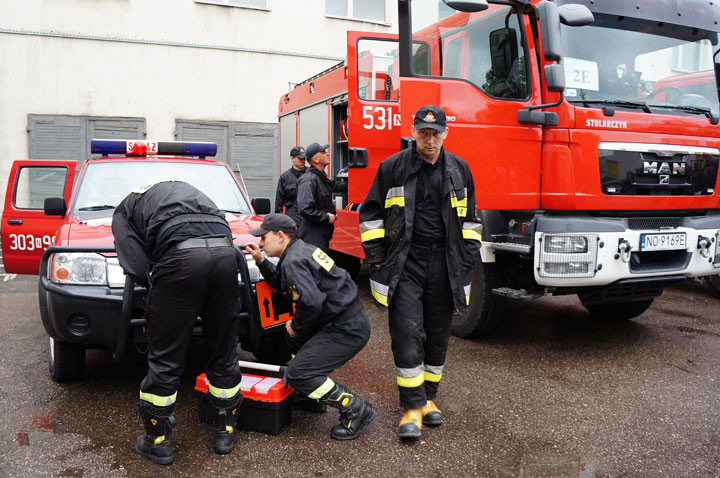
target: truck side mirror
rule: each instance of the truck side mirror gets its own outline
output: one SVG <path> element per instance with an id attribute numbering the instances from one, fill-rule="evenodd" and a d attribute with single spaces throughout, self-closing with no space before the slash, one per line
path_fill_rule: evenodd
<path id="1" fill-rule="evenodd" d="M 487 0 L 442 0 L 445 4 L 454 9 L 463 12 L 467 12 L 469 13 L 482 11 L 488 9 L 488 5 Z"/>
<path id="2" fill-rule="evenodd" d="M 368 164 L 368 151 L 364 148 L 349 148 L 348 168 L 366 168 Z"/>
<path id="3" fill-rule="evenodd" d="M 267 214 L 271 214 L 271 203 L 269 198 L 259 197 L 257 198 L 252 198 L 251 203 L 255 213 L 260 215 Z"/>
<path id="4" fill-rule="evenodd" d="M 594 20 L 594 17 L 591 11 L 585 5 L 579 4 L 566 4 L 558 7 L 558 11 L 560 18 L 560 22 L 565 25 L 572 26 L 583 26 L 591 24 Z"/>
<path id="5" fill-rule="evenodd" d="M 44 199 L 44 211 L 45 215 L 54 216 L 60 216 L 64 218 L 67 211 L 66 203 L 64 197 L 50 197 Z"/>
<path id="6" fill-rule="evenodd" d="M 544 56 L 547 61 L 559 61 L 562 56 L 562 48 L 560 26 L 560 16 L 557 5 L 547 0 L 543 0 L 535 6 L 537 13 L 540 26 Z"/>
<path id="7" fill-rule="evenodd" d="M 544 65 L 544 73 L 546 86 L 549 91 L 556 92 L 562 92 L 565 87 L 565 80 L 564 65 L 558 63 Z"/>
<path id="8" fill-rule="evenodd" d="M 507 78 L 510 74 L 511 68 L 513 63 L 518 57 L 517 35 L 515 30 L 511 28 L 503 28 L 490 32 L 489 39 L 491 60 L 493 75 L 498 78 Z"/>

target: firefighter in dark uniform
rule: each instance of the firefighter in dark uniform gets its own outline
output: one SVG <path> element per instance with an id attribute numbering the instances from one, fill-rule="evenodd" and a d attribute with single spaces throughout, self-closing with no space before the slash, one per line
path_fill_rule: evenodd
<path id="1" fill-rule="evenodd" d="M 337 180 L 330 180 L 325 172 L 325 170 L 329 163 L 328 144 L 322 145 L 313 142 L 306 149 L 306 159 L 310 166 L 307 171 L 298 181 L 298 208 L 303 220 L 299 226 L 298 237 L 307 243 L 319 247 L 325 252 L 329 252 L 329 243 L 334 231 L 334 223 L 337 217 L 335 205 L 331 193 L 347 191 L 347 183 Z"/>
<path id="2" fill-rule="evenodd" d="M 331 258 L 319 248 L 296 238 L 296 226 L 292 219 L 282 214 L 271 214 L 265 218 L 262 226 L 249 232 L 262 238 L 259 245 L 250 243 L 246 245 L 268 283 L 277 290 L 291 293 L 295 306 L 295 314 L 291 321 L 286 322 L 288 352 L 295 355 L 288 365 L 287 380 L 300 396 L 337 408 L 340 413 L 340 423 L 330 430 L 332 438 L 339 440 L 350 440 L 356 438 L 364 426 L 370 423 L 378 413 L 373 406 L 340 384 L 333 381 L 328 375 L 345 364 L 365 346 L 370 336 L 370 325 L 357 293 L 357 287 L 345 270 L 336 266 Z M 260 249 L 269 257 L 280 257 L 277 266 L 264 258 Z"/>
<path id="3" fill-rule="evenodd" d="M 292 218 L 299 227 L 301 222 L 301 217 L 298 211 L 297 202 L 297 181 L 306 170 L 305 163 L 305 152 L 303 148 L 299 146 L 294 146 L 290 152 L 290 158 L 292 163 L 292 167 L 283 173 L 279 177 L 276 195 L 275 208 L 276 213 L 284 213 Z"/>
<path id="4" fill-rule="evenodd" d="M 170 430 L 175 424 L 173 411 L 185 357 L 197 317 L 202 317 L 203 334 L 211 352 L 207 372 L 210 402 L 215 408 L 214 424 L 215 428 L 214 445 L 216 454 L 225 454 L 231 451 L 236 440 L 235 425 L 239 406 L 243 396 L 240 390 L 241 375 L 236 352 L 239 328 L 239 304 L 237 288 L 238 255 L 232 244 L 232 235 L 224 213 L 202 192 L 183 181 L 159 182 L 131 193 L 116 208 L 111 224 L 120 265 L 135 281 L 149 287 L 146 315 L 148 331 L 148 373 L 141 383 L 138 412 L 144 423 L 145 433 L 136 440 L 136 451 L 156 463 L 166 465 L 174 461 Z"/>
<path id="5" fill-rule="evenodd" d="M 442 424 L 442 414 L 434 403 L 444 366 L 449 339 L 452 314 L 466 312 L 470 294 L 471 271 L 480 246 L 481 224 L 475 221 L 474 183 L 467 163 L 441 147 L 448 133 L 445 112 L 436 106 L 424 106 L 417 111 L 411 131 L 415 139 L 414 146 L 389 157 L 381 163 L 360 212 L 360 230 L 367 263 L 372 266 L 370 279 L 371 293 L 381 307 L 389 307 L 389 326 L 401 406 L 405 409 L 398 430 L 401 438 L 416 438 L 420 436 L 422 425 L 436 426 Z"/>

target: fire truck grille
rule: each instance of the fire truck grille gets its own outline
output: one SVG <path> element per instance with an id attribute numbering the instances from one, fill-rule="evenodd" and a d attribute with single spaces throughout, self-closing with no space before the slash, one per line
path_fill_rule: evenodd
<path id="1" fill-rule="evenodd" d="M 665 228 L 678 228 L 682 223 L 682 218 L 678 217 L 660 217 L 656 218 L 628 218 L 628 227 L 632 230 L 649 230 Z"/>
<path id="2" fill-rule="evenodd" d="M 599 169 L 602 192 L 606 195 L 663 196 L 686 196 L 713 195 L 717 187 L 718 165 L 719 154 L 717 149 L 708 148 L 626 143 L 602 143 L 598 151 Z"/>

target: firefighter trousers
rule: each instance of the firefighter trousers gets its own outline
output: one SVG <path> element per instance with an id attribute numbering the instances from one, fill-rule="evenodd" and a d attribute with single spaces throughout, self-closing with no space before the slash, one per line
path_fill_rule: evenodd
<path id="1" fill-rule="evenodd" d="M 446 249 L 443 241 L 420 241 L 414 236 L 403 270 L 389 305 L 389 331 L 396 370 L 401 407 L 408 409 L 422 407 L 427 401 L 435 398 L 441 377 L 449 341 L 453 307 L 453 301 L 447 266 Z"/>
<path id="2" fill-rule="evenodd" d="M 141 384 L 141 398 L 158 406 L 163 406 L 174 400 L 183 370 L 185 357 L 198 315 L 202 318 L 203 336 L 210 350 L 210 358 L 206 371 L 209 383 L 216 390 L 227 391 L 226 396 L 232 397 L 239 388 L 241 377 L 236 350 L 239 328 L 239 303 L 237 275 L 237 255 L 233 246 L 192 248 L 167 252 L 154 266 L 150 281 L 150 290 L 146 313 L 148 328 L 148 373 Z"/>
<path id="3" fill-rule="evenodd" d="M 344 315 L 321 327 L 318 331 L 305 341 L 299 337 L 293 338 L 287 337 L 287 345 L 290 353 L 296 355 L 289 363 L 286 376 L 288 383 L 302 396 L 317 399 L 321 398 L 333 388 L 334 382 L 327 376 L 332 372 L 343 366 L 361 350 L 368 342 L 370 335 L 370 325 L 366 314 L 359 300 L 358 298 Z"/>

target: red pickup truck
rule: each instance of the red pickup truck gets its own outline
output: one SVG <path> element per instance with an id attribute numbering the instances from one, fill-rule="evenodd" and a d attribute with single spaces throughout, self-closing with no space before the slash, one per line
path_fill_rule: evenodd
<path id="1" fill-rule="evenodd" d="M 256 215 L 270 213 L 270 199 L 264 198 L 248 199 L 247 193 L 227 164 L 204 159 L 215 155 L 217 147 L 214 143 L 198 143 L 110 140 L 92 140 L 91 152 L 103 156 L 84 162 L 79 168 L 76 160 L 20 160 L 14 162 L 8 182 L 1 232 L 5 269 L 8 273 L 39 274 L 39 302 L 41 319 L 49 338 L 49 365 L 51 376 L 58 381 L 77 379 L 83 375 L 86 349 L 108 349 L 117 361 L 122 361 L 132 349 L 143 350 L 147 341 L 144 312 L 147 290 L 131 281 L 124 273 L 117 260 L 111 228 L 112 215 L 117 204 L 130 192 L 142 186 L 165 180 L 180 180 L 190 183 L 208 195 L 226 214 L 239 254 L 243 252 L 242 245 L 258 239 L 248 234 L 248 230 L 259 225 L 262 219 Z M 284 323 L 293 316 L 292 301 L 268 287 L 249 254 L 244 256 L 238 276 L 238 297 L 241 302 L 242 333 L 239 339 L 244 349 L 253 352 L 262 362 L 284 362 L 279 344 L 284 335 Z M 202 318 L 198 318 L 196 332 L 201 330 Z"/>

